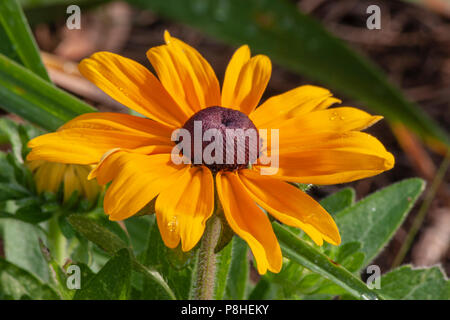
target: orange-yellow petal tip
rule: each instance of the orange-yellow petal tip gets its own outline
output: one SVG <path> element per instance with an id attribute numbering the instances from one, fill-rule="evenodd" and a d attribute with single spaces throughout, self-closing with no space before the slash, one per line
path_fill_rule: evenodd
<path id="1" fill-rule="evenodd" d="M 268 270 L 274 273 L 279 273 L 281 271 L 282 267 L 282 256 L 276 261 L 272 261 L 276 263 L 274 264 L 269 264 L 268 266 Z"/>
<path id="2" fill-rule="evenodd" d="M 164 39 L 167 45 L 168 44 L 169 44 L 171 40 L 172 37 L 171 36 L 168 30 L 166 29 L 164 32 Z"/>
<path id="3" fill-rule="evenodd" d="M 384 118 L 383 116 L 377 115 L 376 116 L 372 116 L 372 120 L 368 123 L 366 128 L 370 127 L 378 122 Z"/>
<path id="4" fill-rule="evenodd" d="M 35 146 L 33 141 L 35 139 L 33 139 L 29 141 L 28 140 L 27 147 L 29 148 L 33 148 Z"/>
<path id="5" fill-rule="evenodd" d="M 395 164 L 395 159 L 391 152 L 386 152 L 386 155 L 384 163 L 385 169 L 383 170 L 389 170 L 393 168 Z"/>
<path id="6" fill-rule="evenodd" d="M 251 54 L 251 52 L 250 47 L 246 44 L 245 44 L 241 46 L 236 50 L 236 52 L 240 52 L 240 53 L 244 54 L 250 58 Z"/>
<path id="7" fill-rule="evenodd" d="M 105 211 L 105 212 L 108 216 L 108 219 L 111 221 L 119 221 L 122 220 L 118 218 L 118 217 L 110 215 Z"/>
<path id="8" fill-rule="evenodd" d="M 332 235 L 329 240 L 328 238 L 327 240 L 328 242 L 334 245 L 340 245 L 341 243 L 341 237 L 339 232 L 337 228 L 336 229 L 336 234 Z"/>
<path id="9" fill-rule="evenodd" d="M 97 164 L 89 173 L 87 178 L 88 180 L 92 180 L 96 178 L 97 174 L 97 170 L 98 166 Z"/>

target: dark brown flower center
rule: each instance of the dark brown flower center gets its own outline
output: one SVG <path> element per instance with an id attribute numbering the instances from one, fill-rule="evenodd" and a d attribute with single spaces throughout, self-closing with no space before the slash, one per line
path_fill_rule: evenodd
<path id="1" fill-rule="evenodd" d="M 188 119 L 182 128 L 188 131 L 191 139 L 190 148 L 183 149 L 183 154 L 189 158 L 194 165 L 206 165 L 213 173 L 221 170 L 228 171 L 232 171 L 246 167 L 257 159 L 259 155 L 259 135 L 257 129 L 251 120 L 243 113 L 237 110 L 217 106 L 213 106 L 201 110 Z M 178 142 L 181 142 L 183 138 L 181 136 Z"/>

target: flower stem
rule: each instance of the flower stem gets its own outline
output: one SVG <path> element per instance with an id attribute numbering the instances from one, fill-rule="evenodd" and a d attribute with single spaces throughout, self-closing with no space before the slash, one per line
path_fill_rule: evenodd
<path id="1" fill-rule="evenodd" d="M 196 273 L 193 289 L 191 297 L 195 300 L 209 300 L 213 299 L 215 284 L 216 262 L 216 255 L 214 251 L 216 245 L 220 234 L 220 220 L 216 214 L 213 214 L 211 218 L 208 221 L 201 242 L 197 260 Z"/>
<path id="2" fill-rule="evenodd" d="M 66 257 L 66 239 L 62 233 L 59 226 L 58 219 L 58 215 L 56 215 L 49 220 L 49 224 L 48 239 L 49 243 L 50 251 L 53 257 L 59 265 L 63 265 Z"/>

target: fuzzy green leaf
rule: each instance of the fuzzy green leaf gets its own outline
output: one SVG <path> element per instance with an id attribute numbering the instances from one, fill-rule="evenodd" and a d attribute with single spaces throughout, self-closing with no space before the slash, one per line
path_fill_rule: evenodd
<path id="1" fill-rule="evenodd" d="M 239 237 L 235 236 L 232 241 L 232 249 L 231 262 L 228 280 L 226 290 L 226 298 L 236 300 L 242 300 L 246 298 L 247 288 L 249 276 L 249 261 L 247 256 L 248 252 L 248 246 L 246 242 Z"/>
<path id="2" fill-rule="evenodd" d="M 73 214 L 75 215 L 70 215 L 67 219 L 69 222 L 78 232 L 97 245 L 109 254 L 113 255 L 119 250 L 124 248 L 128 248 L 127 243 L 121 239 L 115 234 L 111 231 L 97 222 L 91 219 L 81 215 L 77 215 Z"/>
<path id="3" fill-rule="evenodd" d="M 345 188 L 341 190 L 328 196 L 320 201 L 320 203 L 324 208 L 328 212 L 332 215 L 334 215 L 340 211 L 350 206 L 354 203 L 355 199 L 355 193 L 354 189 L 350 188 Z"/>
<path id="4" fill-rule="evenodd" d="M 408 265 L 404 265 L 385 274 L 381 278 L 381 287 L 380 291 L 383 295 L 392 299 L 411 300 L 450 300 L 450 281 L 448 280 L 440 267 L 421 268 L 415 269 Z"/>
<path id="5" fill-rule="evenodd" d="M 54 290 L 47 285 L 42 283 L 39 279 L 27 271 L 1 258 L 0 259 L 0 300 L 7 299 L 12 299 L 16 300 L 21 299 L 35 299 L 37 300 L 58 299 L 58 296 Z"/>
<path id="6" fill-rule="evenodd" d="M 194 252 L 182 253 L 180 248 L 171 249 L 166 247 L 163 242 L 156 222 L 153 216 L 152 226 L 148 235 L 148 240 L 143 263 L 146 267 L 153 268 L 159 272 L 173 291 L 176 298 L 181 299 L 188 299 L 192 283 L 193 262 Z M 144 284 L 144 288 L 142 294 L 141 299 L 158 299 L 158 292 L 155 291 L 153 286 L 147 280 Z"/>
<path id="7" fill-rule="evenodd" d="M 216 270 L 215 278 L 214 299 L 217 300 L 222 300 L 225 294 L 226 287 L 228 282 L 229 275 L 231 263 L 232 251 L 232 243 L 228 243 L 217 255 Z"/>
<path id="8" fill-rule="evenodd" d="M 357 298 L 374 300 L 383 298 L 378 294 L 370 289 L 359 279 L 349 271 L 343 267 L 334 263 L 326 256 L 317 250 L 284 227 L 273 221 L 272 225 L 281 247 L 284 256 L 318 274 L 330 280 L 346 290 L 352 295 Z"/>
<path id="9" fill-rule="evenodd" d="M 74 296 L 74 300 L 124 300 L 128 298 L 130 290 L 131 268 L 132 265 L 130 253 L 128 249 L 121 249 L 114 255 L 98 273 L 86 285 L 81 284 L 81 289 L 77 290 Z"/>
<path id="10" fill-rule="evenodd" d="M 365 266 L 372 261 L 388 242 L 392 237 L 401 224 L 419 196 L 424 189 L 425 184 L 423 180 L 416 178 L 412 178 L 396 183 L 368 196 L 364 199 L 338 213 L 335 217 L 342 239 L 342 244 L 356 241 L 361 243 L 362 247 L 358 250 L 365 254 L 363 266 Z"/>
<path id="11" fill-rule="evenodd" d="M 145 250 L 150 230 L 152 224 L 151 220 L 149 216 L 145 216 L 139 217 L 135 216 L 124 220 L 127 231 L 130 236 L 130 239 L 133 250 L 136 255 L 141 253 Z"/>
<path id="12" fill-rule="evenodd" d="M 33 274 L 45 282 L 49 280 L 49 275 L 47 263 L 42 255 L 40 246 L 39 245 L 39 239 L 44 239 L 45 236 L 41 230 L 36 226 L 28 223 L 13 219 L 6 219 L 2 221 L 4 233 L 3 238 L 4 242 L 5 258 L 10 262 Z"/>
<path id="13" fill-rule="evenodd" d="M 80 215 L 72 215 L 67 218 L 69 222 L 78 232 L 101 248 L 110 255 L 114 255 L 118 251 L 125 248 L 128 250 L 130 249 L 125 241 L 108 229 L 97 222 L 87 217 Z M 162 297 L 165 299 L 174 299 L 175 297 L 171 289 L 165 282 L 159 273 L 139 263 L 136 258 L 132 256 L 132 266 L 134 270 L 142 274 L 148 282 L 152 285 L 153 291 L 158 297 Z"/>

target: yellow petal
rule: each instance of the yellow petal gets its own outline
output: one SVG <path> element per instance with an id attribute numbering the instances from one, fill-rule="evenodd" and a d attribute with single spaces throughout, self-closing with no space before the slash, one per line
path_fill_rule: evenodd
<path id="1" fill-rule="evenodd" d="M 199 241 L 204 231 L 206 222 L 213 213 L 214 205 L 214 189 L 213 178 L 210 170 L 205 167 L 192 167 L 183 174 L 174 184 L 161 192 L 156 201 L 155 208 L 158 226 L 163 240 L 166 245 L 171 248 L 175 248 L 178 244 L 181 237 L 182 251 L 190 251 Z"/>
<path id="2" fill-rule="evenodd" d="M 30 161 L 30 168 L 34 173 L 34 178 L 36 182 L 36 187 L 39 194 L 45 191 L 56 193 L 60 186 L 63 181 L 63 177 L 67 166 L 63 164 L 49 162 L 37 160 L 38 161 Z"/>
<path id="3" fill-rule="evenodd" d="M 97 196 L 101 190 L 101 188 L 95 180 L 91 181 L 87 180 L 90 170 L 90 166 L 82 165 L 73 165 L 75 173 L 78 178 L 80 182 L 81 188 L 80 192 L 90 201 L 93 201 Z M 66 201 L 69 198 L 65 198 Z"/>
<path id="4" fill-rule="evenodd" d="M 173 37 L 166 31 L 165 34 L 166 45 L 154 47 L 147 51 L 147 56 L 158 75 L 159 79 L 164 87 L 170 94 L 175 101 L 185 110 L 189 110 L 189 115 L 206 107 L 220 105 L 220 87 L 216 76 L 212 68 L 209 64 L 201 55 L 198 51 L 180 40 Z"/>
<path id="5" fill-rule="evenodd" d="M 153 139 L 140 135 L 125 133 L 121 133 L 104 130 L 88 129 L 68 129 L 58 132 L 48 134 L 35 138 L 29 146 L 33 149 L 27 156 L 27 160 L 36 160 L 43 159 L 49 161 L 64 163 L 81 164 L 92 164 L 97 163 L 105 152 L 112 148 L 120 147 L 132 149 L 155 143 Z"/>
<path id="6" fill-rule="evenodd" d="M 184 166 L 176 166 L 172 162 L 169 154 L 147 155 L 129 152 L 121 150 L 113 153 L 104 160 L 97 171 L 97 180 L 101 185 L 113 180 L 106 193 L 104 200 L 104 209 L 106 214 L 110 215 L 110 220 L 123 220 L 133 215 L 141 209 L 163 190 L 176 181 L 188 167 Z"/>
<path id="7" fill-rule="evenodd" d="M 99 162 L 103 154 L 109 150 L 115 148 L 133 149 L 141 147 L 156 145 L 167 146 L 172 145 L 169 134 L 170 130 L 151 120 L 128 115 L 107 113 L 95 113 L 80 116 L 70 121 L 57 132 L 46 134 L 35 138 L 27 144 L 32 150 L 27 157 L 28 160 L 44 160 L 63 163 L 82 164 L 93 164 Z"/>
<path id="8" fill-rule="evenodd" d="M 218 172 L 216 178 L 217 192 L 224 210 L 225 217 L 233 231 L 248 243 L 256 260 L 257 264 L 258 272 L 262 274 L 266 273 L 267 269 L 273 272 L 280 272 L 282 264 L 282 257 L 281 250 L 268 218 L 249 196 L 246 191 L 235 172 Z"/>
<path id="9" fill-rule="evenodd" d="M 181 127 L 190 115 L 190 111 L 183 108 L 177 105 L 158 80 L 147 68 L 132 60 L 110 52 L 99 52 L 94 54 L 89 58 L 83 60 L 79 65 L 80 72 L 88 79 L 95 84 L 102 90 L 114 99 L 128 107 L 150 118 L 172 127 Z"/>
<path id="10" fill-rule="evenodd" d="M 224 90 L 222 93 L 222 106 L 225 107 L 239 110 L 248 115 L 256 108 L 265 90 L 271 75 L 272 68 L 270 59 L 266 56 L 262 55 L 258 55 L 250 59 L 244 63 L 247 58 L 247 50 L 249 49 L 244 46 L 237 50 L 237 51 L 228 65 L 224 81 Z"/>
<path id="11" fill-rule="evenodd" d="M 81 187 L 81 182 L 77 176 L 75 170 L 74 166 L 70 165 L 67 165 L 66 168 L 64 176 L 64 200 L 66 201 L 69 199 L 73 192 L 78 191 L 78 194 L 81 195 L 83 194 L 82 185 Z"/>
<path id="12" fill-rule="evenodd" d="M 128 114 L 108 112 L 96 112 L 94 113 L 89 113 L 83 114 L 65 123 L 58 131 L 76 128 L 84 128 L 104 130 L 120 131 L 153 136 L 154 137 L 165 137 L 168 142 L 173 130 L 174 129 L 161 124 L 153 120 Z"/>
<path id="13" fill-rule="evenodd" d="M 287 120 L 295 116 L 300 116 L 308 113 L 314 110 L 326 108 L 332 104 L 339 101 L 337 98 L 332 98 L 329 90 L 320 87 L 308 85 L 304 85 L 291 90 L 279 95 L 274 96 L 268 99 L 250 115 L 251 119 L 258 128 L 267 128 L 279 125 L 283 121 Z"/>
<path id="14" fill-rule="evenodd" d="M 235 97 L 235 91 L 237 87 L 237 82 L 241 71 L 244 66 L 250 59 L 250 50 L 247 45 L 243 45 L 235 51 L 226 69 L 222 89 L 222 95 L 221 99 L 222 103 L 222 106 L 233 106 Z"/>
<path id="15" fill-rule="evenodd" d="M 311 148 L 311 141 L 320 141 L 320 134 L 325 134 L 322 141 L 333 138 L 333 132 L 338 132 L 357 131 L 365 129 L 369 127 L 383 118 L 382 116 L 373 116 L 361 110 L 350 107 L 340 107 L 331 109 L 316 111 L 275 124 L 271 129 L 277 129 L 279 136 L 279 149 L 283 150 L 289 147 L 307 148 Z M 270 139 L 262 138 L 267 141 L 267 148 L 271 150 L 272 146 Z M 274 144 L 273 148 L 277 148 Z"/>
<path id="16" fill-rule="evenodd" d="M 341 132 L 350 131 L 358 131 L 366 129 L 383 118 L 382 116 L 373 116 L 359 109 L 350 107 L 338 107 L 340 108 L 335 108 L 311 112 L 300 117 L 296 117 L 283 123 L 279 124 L 281 132 L 291 130 L 292 136 L 296 137 L 304 135 L 316 134 L 320 132 L 333 131 Z"/>
<path id="17" fill-rule="evenodd" d="M 295 182 L 317 184 L 322 185 L 342 183 L 348 182 L 372 176 L 392 168 L 395 162 L 392 154 L 386 151 L 383 145 L 375 138 L 365 133 L 354 131 L 341 133 L 337 132 L 319 134 L 315 136 L 309 136 L 309 142 L 304 144 L 293 144 L 279 150 L 279 168 L 277 173 L 273 177 Z M 261 165 L 257 165 L 253 168 L 260 169 Z"/>
<path id="18" fill-rule="evenodd" d="M 341 240 L 338 229 L 332 217 L 311 197 L 299 189 L 286 182 L 274 179 L 267 176 L 263 176 L 251 170 L 246 169 L 239 172 L 239 177 L 253 200 L 266 210 L 278 220 L 285 224 L 302 229 L 313 239 L 316 244 L 322 245 L 324 240 L 335 245 L 339 245 Z"/>

